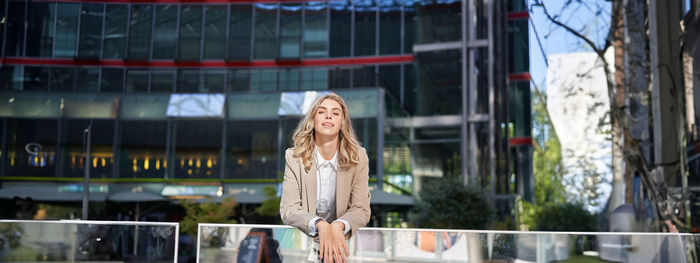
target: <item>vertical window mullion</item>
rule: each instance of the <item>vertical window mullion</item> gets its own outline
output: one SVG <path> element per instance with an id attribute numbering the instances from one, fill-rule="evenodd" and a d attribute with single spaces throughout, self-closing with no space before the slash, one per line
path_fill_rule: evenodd
<path id="1" fill-rule="evenodd" d="M 204 60 L 204 45 L 205 45 L 204 41 L 206 34 L 206 29 L 205 31 L 206 25 L 206 5 L 202 5 L 201 12 L 202 12 L 200 20 L 201 20 L 200 31 L 200 39 L 199 56 L 197 60 L 197 61 L 201 61 Z M 200 85 L 201 83 L 201 75 L 200 76 Z M 201 74 L 201 70 L 200 69 L 200 74 Z M 202 87 L 201 84 L 200 87 Z"/>
<path id="2" fill-rule="evenodd" d="M 83 5 L 83 3 L 78 3 L 78 18 L 76 32 L 75 47 L 75 51 L 73 57 L 79 57 L 80 47 L 81 28 Z"/>
<path id="3" fill-rule="evenodd" d="M 105 4 L 103 4 L 102 24 L 101 36 L 100 45 L 100 51 L 98 56 L 100 60 L 104 59 L 103 51 L 104 53 L 104 39 L 106 27 L 107 6 L 106 2 Z M 99 87 L 101 87 L 101 74 L 102 70 L 100 70 L 100 78 L 98 86 Z M 100 90 L 99 88 L 97 89 Z"/>
<path id="4" fill-rule="evenodd" d="M 150 61 L 154 60 L 153 59 L 153 55 L 154 41 L 156 30 L 155 32 L 156 17 L 156 13 L 157 5 L 154 4 L 152 8 L 151 27 L 151 31 L 149 44 L 149 48 L 147 60 Z M 150 69 L 149 72 L 148 92 L 150 93 Z"/>
<path id="5" fill-rule="evenodd" d="M 256 16 L 257 12 L 256 11 L 255 5 L 252 5 L 251 8 L 252 15 L 251 16 L 251 39 L 250 52 L 249 61 L 253 61 L 254 57 L 255 36 L 255 32 Z"/>
<path id="6" fill-rule="evenodd" d="M 29 20 L 28 13 L 29 6 L 31 1 L 25 1 L 24 10 L 24 24 L 23 29 L 24 31 L 22 44 L 23 44 L 21 55 L 24 56 L 26 56 L 27 39 L 28 27 Z"/>
<path id="7" fill-rule="evenodd" d="M 231 13 L 232 4 L 227 4 L 226 7 L 227 13 L 225 19 L 225 25 L 226 23 L 225 30 L 226 30 L 224 44 L 225 42 L 224 49 L 224 58 L 225 60 L 229 58 L 230 58 L 230 46 L 231 40 L 230 42 L 231 33 L 230 35 Z M 228 73 L 226 73 L 225 80 L 227 84 L 228 82 Z M 224 89 L 226 93 L 226 90 L 227 92 L 226 84 Z M 222 162 L 222 170 L 225 167 Z M 221 172 L 222 176 L 223 179 L 223 172 Z"/>
<path id="8" fill-rule="evenodd" d="M 7 38 L 7 22 L 6 22 L 4 23 L 3 24 L 3 30 L 2 35 L 3 33 L 2 46 L 2 54 L 0 54 L 0 56 L 5 57 L 5 53 Z M 7 21 L 8 11 L 9 5 L 9 1 L 4 1 L 4 14 L 3 14 L 6 21 Z M 54 17 L 54 25 L 55 23 L 55 15 Z"/>
<path id="9" fill-rule="evenodd" d="M 131 13 L 132 9 L 132 4 L 127 4 L 127 9 L 126 28 L 126 32 L 124 40 L 124 47 L 123 53 L 124 51 L 122 58 L 126 60 L 127 59 L 128 59 L 129 44 L 129 40 L 131 32 L 131 21 L 132 17 Z M 126 83 L 126 78 L 124 81 L 122 91 L 123 89 L 124 92 Z"/>

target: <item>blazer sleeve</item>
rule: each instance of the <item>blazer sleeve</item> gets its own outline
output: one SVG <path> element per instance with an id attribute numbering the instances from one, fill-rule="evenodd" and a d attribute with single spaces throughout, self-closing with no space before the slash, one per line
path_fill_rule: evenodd
<path id="1" fill-rule="evenodd" d="M 339 219 L 347 220 L 351 226 L 351 230 L 346 237 L 348 239 L 354 235 L 359 228 L 365 227 L 369 220 L 371 215 L 370 204 L 371 195 L 368 186 L 369 161 L 364 147 L 360 155 L 360 161 L 355 170 L 355 173 L 352 178 L 352 186 L 349 207 L 345 214 L 338 216 Z"/>
<path id="2" fill-rule="evenodd" d="M 297 228 L 307 235 L 310 233 L 309 223 L 315 216 L 314 214 L 304 211 L 302 205 L 302 201 L 301 174 L 299 170 L 300 166 L 296 165 L 296 170 L 292 162 L 296 159 L 293 158 L 293 150 L 288 149 L 285 154 L 285 168 L 280 205 L 280 214 L 283 224 L 292 226 Z"/>

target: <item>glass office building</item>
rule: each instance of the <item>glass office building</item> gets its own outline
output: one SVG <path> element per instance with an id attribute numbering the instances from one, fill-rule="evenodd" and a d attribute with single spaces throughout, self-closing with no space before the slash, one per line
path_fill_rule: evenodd
<path id="1" fill-rule="evenodd" d="M 265 185 L 277 185 L 284 167 L 284 150 L 291 146 L 290 135 L 301 116 L 303 103 L 319 93 L 334 91 L 348 100 L 355 130 L 370 158 L 371 187 L 388 195 L 377 195 L 372 203 L 391 205 L 397 197 L 415 195 L 426 180 L 442 177 L 460 177 L 468 184 L 479 184 L 495 195 L 500 210 L 509 210 L 516 195 L 532 201 L 528 18 L 524 0 L 498 1 L 472 0 L 456 1 L 283 1 L 193 0 L 93 1 L 71 0 L 52 1 L 4 0 L 0 2 L 1 37 L 0 100 L 1 135 L 0 174 L 1 190 L 29 186 L 76 190 L 87 168 L 96 191 L 109 194 L 124 191 L 145 191 L 177 198 L 192 195 L 235 195 L 246 193 L 255 197 Z M 86 159 L 86 145 L 90 146 L 90 159 Z M 92 139 L 86 142 L 87 127 Z"/>

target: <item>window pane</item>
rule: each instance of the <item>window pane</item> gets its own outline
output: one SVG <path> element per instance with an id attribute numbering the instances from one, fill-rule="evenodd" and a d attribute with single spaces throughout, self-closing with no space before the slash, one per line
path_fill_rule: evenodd
<path id="1" fill-rule="evenodd" d="M 261 70 L 251 70 L 251 84 L 250 91 L 275 91 L 276 89 L 277 78 L 277 74 L 276 70 L 272 69 L 265 69 Z"/>
<path id="2" fill-rule="evenodd" d="M 255 35 L 254 58 L 257 59 L 273 59 L 277 57 L 276 46 L 276 34 L 277 4 L 255 4 Z"/>
<path id="3" fill-rule="evenodd" d="M 416 102 L 417 98 L 416 99 L 417 90 L 415 69 L 414 64 L 406 64 L 404 67 L 404 100 L 403 105 L 411 115 L 416 115 L 416 106 L 417 106 Z"/>
<path id="4" fill-rule="evenodd" d="M 415 42 L 416 26 L 417 25 L 416 20 L 417 20 L 416 13 L 416 6 L 414 1 L 405 1 L 404 8 L 404 53 L 412 53 L 413 51 L 412 49 Z"/>
<path id="5" fill-rule="evenodd" d="M 343 68 L 336 68 L 329 70 L 329 89 L 346 89 L 350 87 L 350 75 L 351 69 Z"/>
<path id="6" fill-rule="evenodd" d="M 128 92 L 148 92 L 148 70 L 142 69 L 127 69 L 126 90 Z"/>
<path id="7" fill-rule="evenodd" d="M 337 2 L 330 2 L 331 7 L 330 22 L 330 57 L 345 57 L 350 56 L 351 46 L 351 28 L 352 13 L 350 7 L 350 2 Z"/>
<path id="8" fill-rule="evenodd" d="M 206 12 L 205 16 L 206 22 L 205 24 L 204 59 L 224 59 L 225 54 L 226 36 L 226 26 L 227 6 L 208 6 L 205 8 Z"/>
<path id="9" fill-rule="evenodd" d="M 383 65 L 379 67 L 379 87 L 385 88 L 390 95 L 397 101 L 400 99 L 401 93 L 401 65 Z"/>
<path id="10" fill-rule="evenodd" d="M 304 57 L 328 57 L 328 31 L 327 18 L 328 4 L 321 2 L 308 2 L 305 7 L 306 11 L 305 16 L 304 41 Z"/>
<path id="11" fill-rule="evenodd" d="M 328 88 L 328 68 L 305 68 L 302 72 L 302 90 L 323 90 Z"/>
<path id="12" fill-rule="evenodd" d="M 51 91 L 73 91 L 74 82 L 75 80 L 75 68 L 53 68 L 51 71 Z"/>
<path id="13" fill-rule="evenodd" d="M 175 125 L 175 161 L 174 178 L 196 178 L 200 179 L 205 178 L 218 179 L 220 174 L 220 161 L 222 141 L 222 132 L 223 122 L 214 120 L 180 120 Z"/>
<path id="14" fill-rule="evenodd" d="M 55 169 L 58 120 L 53 120 L 8 119 L 7 124 L 7 151 L 8 153 L 5 164 L 7 169 L 5 175 L 9 176 L 32 177 L 55 177 Z M 29 143 L 33 143 L 29 147 L 32 153 L 29 153 L 26 149 Z"/>
<path id="15" fill-rule="evenodd" d="M 448 2 L 439 2 L 417 6 L 418 11 L 418 15 L 416 27 L 417 37 L 416 41 L 421 44 L 426 43 L 444 42 L 457 41 L 461 41 L 461 2 L 456 2 L 452 3 Z"/>
<path id="16" fill-rule="evenodd" d="M 98 91 L 99 72 L 99 68 L 91 68 L 87 69 L 79 68 L 77 74 L 77 82 L 76 91 L 85 91 L 94 92 Z"/>
<path id="17" fill-rule="evenodd" d="M 28 91 L 48 91 L 48 85 L 49 75 L 50 71 L 49 68 L 43 67 L 25 67 L 24 84 L 23 90 Z"/>
<path id="18" fill-rule="evenodd" d="M 83 177 L 85 169 L 84 131 L 89 125 L 90 120 L 67 120 L 62 123 L 62 136 L 60 152 L 60 160 L 63 171 L 63 177 Z M 114 128 L 114 121 L 110 120 L 93 120 L 92 126 L 90 146 L 91 146 L 91 157 L 88 161 L 90 168 L 90 178 L 110 178 L 112 177 Z"/>
<path id="19" fill-rule="evenodd" d="M 300 71 L 297 69 L 283 69 L 278 72 L 279 76 L 279 91 L 285 91 L 300 90 Z"/>
<path id="20" fill-rule="evenodd" d="M 212 92 L 219 93 L 224 92 L 225 78 L 226 70 L 207 70 L 204 76 L 204 88 L 203 92 Z"/>
<path id="21" fill-rule="evenodd" d="M 376 11 L 377 9 L 374 2 L 370 0 L 364 0 L 362 1 L 356 1 L 354 6 L 355 10 L 355 39 L 354 43 L 355 51 L 354 56 L 360 56 L 375 55 L 376 53 L 375 47 L 376 17 Z"/>
<path id="22" fill-rule="evenodd" d="M 247 91 L 249 88 L 250 76 L 250 72 L 246 70 L 229 70 L 228 83 L 229 91 Z"/>
<path id="23" fill-rule="evenodd" d="M 228 121 L 226 157 L 227 170 L 226 178 L 277 178 L 277 170 L 278 138 L 277 121 Z"/>
<path id="24" fill-rule="evenodd" d="M 105 59 L 124 58 L 125 38 L 126 37 L 127 25 L 128 9 L 127 5 L 107 5 L 105 16 L 105 26 L 103 54 L 103 58 Z"/>
<path id="25" fill-rule="evenodd" d="M 173 92 L 174 84 L 174 78 L 175 70 L 151 70 L 151 92 Z"/>
<path id="26" fill-rule="evenodd" d="M 511 63 L 509 63 L 509 72 L 527 72 L 529 68 L 528 22 L 527 20 L 516 20 L 508 22 L 508 42 L 510 47 L 508 50 Z"/>
<path id="27" fill-rule="evenodd" d="M 129 28 L 128 53 L 126 58 L 134 60 L 147 60 L 149 55 L 151 33 L 152 13 L 152 5 L 132 5 L 131 10 L 131 18 Z"/>
<path id="28" fill-rule="evenodd" d="M 54 25 L 55 3 L 39 2 L 31 2 L 29 6 L 29 13 L 27 35 L 27 48 L 26 55 L 28 56 L 51 57 L 54 33 Z"/>
<path id="29" fill-rule="evenodd" d="M 167 125 L 165 121 L 126 121 L 122 123 L 121 132 L 121 145 L 119 149 L 119 173 L 121 178 L 164 178 L 165 170 L 168 166 L 165 156 L 166 130 Z"/>
<path id="30" fill-rule="evenodd" d="M 202 15 L 202 6 L 185 5 L 181 7 L 181 11 L 179 51 L 179 59 L 184 60 L 199 60 L 200 56 Z"/>
<path id="31" fill-rule="evenodd" d="M 177 25 L 178 5 L 156 5 L 156 14 L 154 38 L 153 57 L 155 59 L 174 59 L 175 57 L 177 30 Z"/>
<path id="32" fill-rule="evenodd" d="M 9 1 L 8 6 L 8 16 L 6 28 L 5 56 L 22 56 L 23 54 L 25 26 L 25 1 Z"/>
<path id="33" fill-rule="evenodd" d="M 234 60 L 250 60 L 251 40 L 251 28 L 252 24 L 251 20 L 252 12 L 252 5 L 231 5 L 230 24 L 230 30 L 229 59 Z"/>
<path id="34" fill-rule="evenodd" d="M 418 53 L 416 57 L 416 79 L 414 80 L 417 84 L 415 93 L 416 115 L 424 116 L 436 115 L 459 114 L 462 108 L 457 106 L 461 104 L 461 59 L 454 58 L 461 58 L 461 50 L 447 50 L 449 51 L 425 52 Z"/>
<path id="35" fill-rule="evenodd" d="M 101 83 L 100 90 L 107 92 L 123 92 L 123 69 L 119 68 L 103 68 L 102 70 Z"/>
<path id="36" fill-rule="evenodd" d="M 380 54 L 399 54 L 401 45 L 401 4 L 395 1 L 384 1 L 380 3 L 380 19 L 379 50 Z"/>
<path id="37" fill-rule="evenodd" d="M 179 69 L 178 72 L 178 80 L 176 90 L 181 93 L 194 92 L 200 92 L 199 83 L 200 85 L 199 76 L 199 70 L 193 69 Z"/>
<path id="38" fill-rule="evenodd" d="M 353 81 L 352 88 L 372 88 L 376 87 L 376 79 L 375 66 L 371 65 L 353 69 Z"/>
<path id="39" fill-rule="evenodd" d="M 280 44 L 279 49 L 281 58 L 300 58 L 301 38 L 301 4 L 283 4 L 280 9 Z"/>
<path id="40" fill-rule="evenodd" d="M 79 57 L 86 58 L 91 58 L 98 59 L 100 55 L 100 47 L 102 36 L 103 6 L 102 4 L 88 4 L 84 3 L 82 6 L 80 36 Z"/>
<path id="41" fill-rule="evenodd" d="M 78 18 L 80 12 L 79 4 L 71 3 L 57 3 L 56 36 L 55 34 L 54 53 L 54 57 L 75 57 L 77 32 Z"/>

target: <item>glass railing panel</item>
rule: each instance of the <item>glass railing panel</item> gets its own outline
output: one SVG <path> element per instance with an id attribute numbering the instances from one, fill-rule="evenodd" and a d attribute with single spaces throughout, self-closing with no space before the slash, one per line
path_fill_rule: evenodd
<path id="1" fill-rule="evenodd" d="M 0 262 L 147 262 L 177 262 L 177 251 L 179 224 L 175 223 L 87 221 L 38 221 L 0 220 Z"/>
<path id="2" fill-rule="evenodd" d="M 661 233 L 619 233 L 484 231 L 382 228 L 362 228 L 348 243 L 350 254 L 347 262 L 377 262 L 381 261 L 406 262 L 609 262 L 688 262 L 692 257 L 692 248 L 696 247 L 699 241 L 698 235 Z M 287 226 L 200 224 L 198 251 L 199 262 L 305 262 L 314 241 L 296 229 Z"/>

